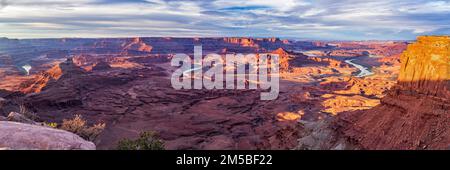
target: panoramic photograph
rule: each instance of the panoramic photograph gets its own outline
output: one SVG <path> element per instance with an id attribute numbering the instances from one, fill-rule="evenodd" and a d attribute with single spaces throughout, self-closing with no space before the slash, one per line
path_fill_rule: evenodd
<path id="1" fill-rule="evenodd" d="M 0 0 L 0 150 L 206 150 L 231 151 L 287 150 L 299 153 L 305 150 L 450 150 L 450 0 L 279 0 L 275 1 L 263 0 L 65 0 Z M 267 153 L 258 155 L 209 157 L 191 157 L 183 153 L 168 160 L 178 165 L 195 164 L 205 167 L 214 163 L 237 164 L 272 164 L 272 155 Z"/>

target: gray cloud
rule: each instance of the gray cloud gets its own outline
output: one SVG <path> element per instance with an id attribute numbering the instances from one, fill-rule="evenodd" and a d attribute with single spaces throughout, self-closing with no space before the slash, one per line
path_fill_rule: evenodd
<path id="1" fill-rule="evenodd" d="M 68 1 L 60 0 L 43 0 L 38 3 L 33 0 L 18 0 L 12 1 L 0 0 L 0 8 L 4 12 L 0 16 L 0 36 L 17 37 L 50 37 L 99 36 L 103 37 L 114 36 L 272 36 L 299 38 L 324 39 L 414 39 L 415 36 L 425 34 L 450 34 L 450 0 L 436 0 L 432 1 L 420 0 L 344 0 L 340 1 L 328 0 L 282 0 L 276 1 L 254 0 L 239 1 L 217 0 L 207 1 L 195 0 L 191 1 L 171 0 L 75 0 Z M 3 8 L 7 5 L 15 8 Z"/>
<path id="2" fill-rule="evenodd" d="M 7 5 L 8 7 L 8 1 L 6 0 L 0 0 L 0 9 L 2 9 L 6 7 Z"/>

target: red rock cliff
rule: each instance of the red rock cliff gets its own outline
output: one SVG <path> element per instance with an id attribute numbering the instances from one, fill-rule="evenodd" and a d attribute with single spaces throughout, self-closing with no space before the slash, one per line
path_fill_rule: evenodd
<path id="1" fill-rule="evenodd" d="M 398 84 L 381 100 L 381 104 L 369 110 L 345 113 L 340 115 L 337 120 L 338 131 L 352 143 L 363 149 L 450 149 L 450 111 L 449 72 L 450 40 L 450 36 L 422 36 L 414 43 L 408 46 L 407 50 L 402 54 L 401 59 L 402 64 L 398 80 Z"/>
<path id="2" fill-rule="evenodd" d="M 442 97 L 450 98 L 450 93 L 448 81 L 450 78 L 449 66 L 450 62 L 450 36 L 422 36 L 424 37 L 419 37 L 417 42 L 409 45 L 406 51 L 401 55 L 401 68 L 398 80 L 398 84 L 401 89 L 404 90 L 414 91 L 423 94 Z"/>

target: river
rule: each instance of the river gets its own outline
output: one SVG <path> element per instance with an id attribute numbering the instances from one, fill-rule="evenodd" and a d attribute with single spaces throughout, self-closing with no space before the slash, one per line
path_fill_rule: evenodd
<path id="1" fill-rule="evenodd" d="M 202 65 L 198 64 L 194 64 L 194 68 L 189 69 L 184 71 L 183 74 L 187 74 L 197 70 L 199 70 L 203 68 Z"/>
<path id="2" fill-rule="evenodd" d="M 359 69 L 360 71 L 360 73 L 355 77 L 363 77 L 371 75 L 375 74 L 369 70 L 369 68 L 363 66 L 355 63 L 351 61 L 355 60 L 356 59 L 351 59 L 349 60 L 345 60 L 345 62 Z"/>
<path id="3" fill-rule="evenodd" d="M 370 69 L 366 67 L 355 63 L 351 61 L 356 60 L 354 59 L 348 59 L 350 60 L 345 60 L 345 62 L 359 69 L 360 71 L 360 73 L 355 77 L 363 77 L 373 75 L 374 73 L 369 70 Z M 196 70 L 202 69 L 202 66 L 200 65 L 195 65 L 194 68 L 184 71 L 183 74 L 186 74 Z"/>

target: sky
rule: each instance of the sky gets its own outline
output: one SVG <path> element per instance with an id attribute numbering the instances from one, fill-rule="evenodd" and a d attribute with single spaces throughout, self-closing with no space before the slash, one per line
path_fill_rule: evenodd
<path id="1" fill-rule="evenodd" d="M 176 0 L 0 0 L 0 37 L 17 38 L 46 38 L 79 37 L 89 38 L 100 37 L 253 37 L 275 37 L 295 39 L 334 40 L 412 40 L 419 35 L 450 35 L 450 0 L 192 0 L 188 1 Z"/>

